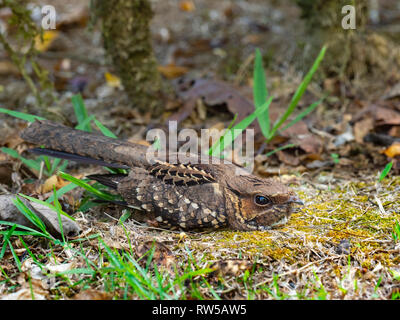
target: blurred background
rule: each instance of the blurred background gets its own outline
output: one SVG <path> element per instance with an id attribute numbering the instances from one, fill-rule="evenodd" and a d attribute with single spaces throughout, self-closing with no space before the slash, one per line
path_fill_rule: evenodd
<path id="1" fill-rule="evenodd" d="M 274 97 L 270 111 L 272 121 L 283 113 L 296 90 L 324 44 L 329 45 L 326 55 L 298 107 L 298 113 L 314 101 L 324 98 L 323 102 L 308 116 L 266 144 L 261 134 L 256 141 L 258 173 L 266 176 L 289 172 L 302 172 L 335 167 L 357 175 L 359 170 L 369 170 L 384 166 L 389 161 L 394 161 L 394 170 L 399 170 L 400 110 L 399 102 L 400 90 L 400 2 L 393 0 L 362 0 L 355 5 L 355 29 L 343 30 L 342 21 L 346 14 L 341 11 L 348 1 L 296 0 L 211 1 L 207 0 L 57 1 L 0 1 L 1 48 L 0 53 L 0 102 L 2 107 L 39 115 L 71 125 L 76 124 L 70 96 L 81 93 L 88 111 L 120 137 L 135 140 L 143 140 L 147 129 L 164 126 L 168 119 L 179 120 L 179 127 L 223 129 L 238 114 L 237 122 L 253 111 L 253 66 L 256 47 L 260 49 L 269 93 Z M 18 132 L 24 124 L 0 114 L 1 145 L 13 148 L 19 146 Z M 46 30 L 40 28 L 45 15 L 41 9 L 46 5 L 55 6 L 57 28 Z M 266 158 L 266 153 L 288 143 L 296 145 Z M 254 123 L 255 130 L 259 132 L 258 124 Z"/>

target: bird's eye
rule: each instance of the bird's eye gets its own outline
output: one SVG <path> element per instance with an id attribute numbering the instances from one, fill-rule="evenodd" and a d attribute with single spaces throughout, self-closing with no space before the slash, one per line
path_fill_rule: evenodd
<path id="1" fill-rule="evenodd" d="M 268 198 L 264 196 L 260 195 L 256 195 L 254 199 L 254 200 L 257 205 L 261 205 L 262 206 L 267 205 L 271 203 L 271 200 Z"/>

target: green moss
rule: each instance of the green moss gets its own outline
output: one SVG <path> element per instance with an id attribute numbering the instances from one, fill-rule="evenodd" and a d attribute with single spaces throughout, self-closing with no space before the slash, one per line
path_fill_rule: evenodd
<path id="1" fill-rule="evenodd" d="M 400 183 L 400 177 L 395 177 L 382 182 L 377 192 L 375 180 L 343 184 L 333 187 L 329 190 L 324 190 L 315 195 L 315 190 L 311 188 L 303 188 L 296 192 L 306 202 L 306 206 L 298 212 L 293 213 L 288 223 L 281 227 L 266 232 L 256 231 L 252 232 L 226 231 L 213 232 L 202 236 L 202 241 L 192 242 L 192 249 L 204 255 L 205 259 L 212 260 L 243 258 L 268 264 L 276 262 L 285 263 L 292 265 L 298 262 L 298 268 L 312 261 L 322 259 L 313 252 L 323 252 L 322 256 L 328 256 L 336 252 L 336 248 L 343 239 L 350 242 L 350 254 L 352 261 L 358 261 L 357 265 L 372 271 L 379 262 L 385 267 L 389 267 L 399 263 L 399 259 L 393 254 L 382 249 L 383 244 L 391 249 L 394 245 L 391 234 L 395 220 L 400 218 L 398 207 L 399 197 L 393 192 Z M 388 214 L 383 215 L 375 203 L 375 194 L 379 198 Z M 337 277 L 342 277 L 342 266 L 332 271 Z"/>

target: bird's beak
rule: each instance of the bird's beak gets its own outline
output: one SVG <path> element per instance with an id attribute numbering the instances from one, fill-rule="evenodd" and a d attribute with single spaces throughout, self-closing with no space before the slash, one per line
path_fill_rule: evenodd
<path id="1" fill-rule="evenodd" d="M 291 196 L 288 201 L 288 203 L 293 203 L 298 204 L 303 206 L 305 205 L 303 201 L 297 196 Z"/>

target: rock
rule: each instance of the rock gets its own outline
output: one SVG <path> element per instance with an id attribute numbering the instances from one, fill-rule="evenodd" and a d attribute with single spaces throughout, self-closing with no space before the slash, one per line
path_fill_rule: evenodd
<path id="1" fill-rule="evenodd" d="M 33 223 L 20 212 L 14 204 L 15 195 L 9 194 L 4 195 L 0 195 L 0 220 L 14 223 L 28 227 L 37 230 L 39 230 Z M 61 236 L 61 230 L 59 225 L 57 212 L 56 212 L 41 204 L 35 203 L 21 197 L 20 196 L 21 201 L 34 213 L 40 218 L 45 225 L 48 232 L 55 237 L 60 238 Z M 81 230 L 77 223 L 64 216 L 61 216 L 63 231 L 65 236 L 70 237 L 76 236 L 80 234 Z"/>

